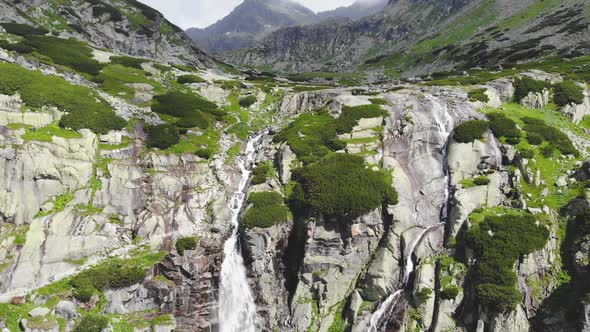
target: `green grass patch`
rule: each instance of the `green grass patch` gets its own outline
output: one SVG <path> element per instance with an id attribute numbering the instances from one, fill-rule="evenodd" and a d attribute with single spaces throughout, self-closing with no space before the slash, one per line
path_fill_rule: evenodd
<path id="1" fill-rule="evenodd" d="M 185 237 L 178 239 L 175 244 L 175 246 L 179 255 L 183 256 L 185 250 L 195 250 L 198 244 L 199 239 L 196 237 Z"/>
<path id="2" fill-rule="evenodd" d="M 77 139 L 82 138 L 82 135 L 75 131 L 64 129 L 55 124 L 37 129 L 29 129 L 26 133 L 22 135 L 23 140 L 27 141 L 31 141 L 52 142 L 54 137 L 60 137 L 68 139 Z"/>
<path id="3" fill-rule="evenodd" d="M 485 103 L 489 102 L 489 98 L 487 94 L 486 93 L 487 89 L 485 88 L 480 88 L 482 89 L 477 89 L 469 91 L 468 94 L 469 100 L 473 102 L 479 101 Z"/>
<path id="4" fill-rule="evenodd" d="M 180 84 L 184 84 L 203 83 L 207 81 L 205 80 L 199 76 L 195 75 L 182 75 L 177 78 L 177 82 Z"/>

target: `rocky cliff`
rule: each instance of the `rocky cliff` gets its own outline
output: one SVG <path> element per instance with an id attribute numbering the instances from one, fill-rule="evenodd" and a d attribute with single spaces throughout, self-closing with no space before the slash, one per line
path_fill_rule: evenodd
<path id="1" fill-rule="evenodd" d="M 570 1 L 549 2 L 527 1 L 508 3 L 501 1 L 407 1 L 391 1 L 383 11 L 355 22 L 340 22 L 282 29 L 271 34 L 252 48 L 227 55 L 227 59 L 237 64 L 244 64 L 294 72 L 305 71 L 335 71 L 361 69 L 371 69 L 391 76 L 425 74 L 433 72 L 481 67 L 507 66 L 519 62 L 563 53 L 583 54 L 587 46 L 588 16 L 584 2 Z"/>

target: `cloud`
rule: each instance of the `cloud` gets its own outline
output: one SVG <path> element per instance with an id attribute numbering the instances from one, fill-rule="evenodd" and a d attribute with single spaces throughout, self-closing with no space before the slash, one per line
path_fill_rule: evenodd
<path id="1" fill-rule="evenodd" d="M 214 23 L 228 14 L 243 1 L 241 0 L 139 0 L 142 2 L 155 8 L 164 14 L 166 18 L 183 29 L 194 27 L 204 28 Z M 296 0 L 316 12 L 333 9 L 342 6 L 346 6 L 352 4 L 355 0 Z"/>

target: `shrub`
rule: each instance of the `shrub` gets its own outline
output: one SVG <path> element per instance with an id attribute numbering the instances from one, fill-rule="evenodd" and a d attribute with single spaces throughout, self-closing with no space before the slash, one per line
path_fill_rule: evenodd
<path id="1" fill-rule="evenodd" d="M 23 43 L 38 52 L 50 58 L 54 63 L 66 66 L 83 73 L 94 75 L 98 75 L 103 66 L 97 61 L 93 59 L 92 49 L 85 43 L 72 38 L 68 39 L 64 39 L 50 36 L 31 36 Z"/>
<path id="2" fill-rule="evenodd" d="M 490 113 L 487 115 L 490 120 L 490 128 L 496 137 L 500 137 L 511 138 L 515 139 L 520 138 L 521 132 L 517 127 L 515 122 L 511 119 L 500 113 Z"/>
<path id="3" fill-rule="evenodd" d="M 346 154 L 333 154 L 307 167 L 294 171 L 294 179 L 300 183 L 304 191 L 306 204 L 316 211 L 325 215 L 342 217 L 352 220 L 384 204 L 397 204 L 397 194 L 391 184 L 391 176 L 383 172 L 375 171 L 366 168 L 362 157 Z"/>
<path id="4" fill-rule="evenodd" d="M 255 168 L 253 172 L 253 177 L 251 181 L 251 184 L 256 185 L 261 184 L 265 182 L 269 176 L 272 170 L 272 165 L 269 163 L 265 163 Z"/>
<path id="5" fill-rule="evenodd" d="M 483 139 L 484 133 L 489 129 L 489 125 L 487 121 L 477 120 L 472 120 L 461 123 L 455 129 L 454 134 L 454 138 L 457 142 L 464 143 L 469 143 L 475 140 L 479 140 Z"/>
<path id="6" fill-rule="evenodd" d="M 209 124 L 203 113 L 200 111 L 193 111 L 193 112 L 180 118 L 176 121 L 176 125 L 181 128 L 192 128 L 197 127 L 201 129 L 208 129 Z"/>
<path id="7" fill-rule="evenodd" d="M 484 176 L 478 176 L 480 177 L 476 177 L 473 181 L 475 185 L 480 186 L 487 185 L 490 183 L 490 179 L 488 177 Z"/>
<path id="8" fill-rule="evenodd" d="M 0 27 L 1 25 L 7 33 L 15 34 L 22 36 L 43 35 L 47 34 L 49 31 L 43 28 L 37 28 L 29 25 L 16 23 L 0 23 Z"/>
<path id="9" fill-rule="evenodd" d="M 116 260 L 108 263 L 93 267 L 78 274 L 70 279 L 70 285 L 74 288 L 73 295 L 79 300 L 85 302 L 89 300 L 94 294 L 101 290 L 115 288 L 113 289 L 128 287 L 143 281 L 146 276 L 146 272 L 141 267 L 126 263 L 120 260 Z"/>
<path id="10" fill-rule="evenodd" d="M 514 86 L 515 90 L 514 99 L 517 102 L 519 102 L 531 92 L 538 93 L 536 92 L 541 92 L 545 89 L 550 87 L 550 83 L 542 81 L 536 80 L 527 77 L 523 77 L 515 80 Z"/>
<path id="11" fill-rule="evenodd" d="M 109 322 L 108 317 L 99 315 L 91 314 L 86 314 L 81 320 L 75 327 L 72 332 L 100 332 L 108 327 Z"/>
<path id="12" fill-rule="evenodd" d="M 60 121 L 60 126 L 76 130 L 86 128 L 102 135 L 110 130 L 117 130 L 122 128 L 126 125 L 126 121 L 115 114 L 110 106 L 92 90 L 86 87 L 71 84 L 60 77 L 44 75 L 40 72 L 25 69 L 17 65 L 0 63 L 0 93 L 10 95 L 19 92 L 23 101 L 30 107 L 39 108 L 46 105 L 53 106 L 68 112 Z"/>
<path id="13" fill-rule="evenodd" d="M 431 298 L 433 291 L 431 288 L 425 287 L 423 288 L 421 288 L 416 294 L 416 296 L 419 302 L 422 303 L 426 302 L 427 300 Z"/>
<path id="14" fill-rule="evenodd" d="M 443 288 L 440 293 L 442 299 L 447 300 L 454 300 L 457 296 L 459 293 L 460 289 L 457 285 L 450 284 Z"/>
<path id="15" fill-rule="evenodd" d="M 188 93 L 183 93 L 178 91 L 174 91 L 158 96 L 154 97 L 154 102 L 152 106 L 152 110 L 159 113 L 171 115 L 175 117 L 181 118 L 179 125 L 187 126 L 189 124 L 197 124 L 202 129 L 206 129 L 208 126 L 198 114 L 200 112 L 210 113 L 218 119 L 221 119 L 226 113 L 219 111 L 216 104 L 205 99 Z"/>
<path id="16" fill-rule="evenodd" d="M 539 145 L 544 141 L 543 136 L 537 133 L 533 132 L 532 133 L 528 133 L 526 134 L 527 140 L 530 144 L 535 145 Z"/>
<path id="17" fill-rule="evenodd" d="M 177 82 L 180 84 L 186 84 L 199 83 L 203 83 L 207 81 L 196 75 L 182 75 L 177 78 Z"/>
<path id="18" fill-rule="evenodd" d="M 273 138 L 275 144 L 286 140 L 290 147 L 297 156 L 304 164 L 308 164 L 318 160 L 341 147 L 336 141 L 336 135 L 335 120 L 329 115 L 324 113 L 315 115 L 307 113 L 299 116 Z"/>
<path id="19" fill-rule="evenodd" d="M 165 149 L 179 142 L 180 136 L 178 130 L 175 126 L 168 124 L 161 124 L 163 125 L 150 126 L 146 127 L 146 131 L 148 136 L 147 144 L 151 147 L 155 147 L 161 149 Z"/>
<path id="20" fill-rule="evenodd" d="M 521 257 L 544 247 L 549 235 L 548 229 L 542 225 L 537 225 L 537 221 L 533 215 L 520 213 L 515 211 L 501 215 L 493 215 L 485 216 L 482 222 L 474 224 L 468 231 L 465 238 L 467 246 L 474 250 L 476 264 L 472 272 L 478 299 L 484 305 L 498 312 L 514 309 L 521 297 L 516 286 L 517 277 L 513 269 L 514 262 Z"/>
<path id="21" fill-rule="evenodd" d="M 578 157 L 579 153 L 567 135 L 557 128 L 548 125 L 544 123 L 526 124 L 523 129 L 527 134 L 527 138 L 531 139 L 531 135 L 533 135 L 533 142 L 540 144 L 538 137 L 542 137 L 543 140 L 549 142 L 554 148 L 559 150 L 562 154 L 569 155 L 574 155 Z"/>
<path id="22" fill-rule="evenodd" d="M 554 86 L 554 100 L 555 104 L 562 107 L 571 104 L 582 104 L 584 99 L 583 89 L 572 81 L 565 81 L 560 83 L 559 83 Z"/>
<path id="23" fill-rule="evenodd" d="M 552 144 L 548 144 L 544 146 L 542 146 L 539 150 L 539 151 L 543 157 L 548 158 L 552 157 L 553 156 L 556 149 L 555 148 Z"/>
<path id="24" fill-rule="evenodd" d="M 519 149 L 520 156 L 523 158 L 530 159 L 534 158 L 534 149 L 521 149 L 520 151 Z"/>
<path id="25" fill-rule="evenodd" d="M 248 96 L 239 100 L 239 104 L 241 107 L 248 108 L 257 102 L 257 100 L 256 96 L 251 95 L 249 96 Z"/>
<path id="26" fill-rule="evenodd" d="M 177 240 L 175 244 L 176 249 L 179 254 L 179 255 L 183 256 L 185 250 L 195 250 L 197 246 L 199 240 L 195 237 L 185 237 Z"/>
<path id="27" fill-rule="evenodd" d="M 479 89 L 476 89 L 468 92 L 468 96 L 470 101 L 474 102 L 478 101 L 486 103 L 489 101 L 489 97 L 486 93 L 487 89 L 483 88 Z"/>
<path id="28" fill-rule="evenodd" d="M 195 155 L 196 155 L 200 158 L 207 160 L 209 160 L 213 154 L 213 152 L 209 149 L 204 149 L 202 148 L 195 151 Z"/>
<path id="29" fill-rule="evenodd" d="M 363 105 L 351 107 L 349 106 L 342 106 L 342 113 L 338 119 L 336 119 L 336 131 L 338 134 L 347 133 L 351 132 L 353 128 L 357 125 L 359 120 L 363 118 L 370 118 L 383 117 L 388 115 L 387 111 L 383 110 L 379 105 L 370 104 L 372 105 Z"/>
<path id="30" fill-rule="evenodd" d="M 119 64 L 124 66 L 141 70 L 143 70 L 142 66 L 141 65 L 146 62 L 148 61 L 148 60 L 137 58 L 126 56 L 112 56 L 114 57 L 110 57 L 110 62 L 113 64 Z"/>
<path id="31" fill-rule="evenodd" d="M 289 212 L 286 206 L 284 205 L 282 196 L 278 193 L 274 192 L 262 192 L 250 194 L 247 202 L 252 205 L 246 212 L 243 220 L 244 226 L 249 229 L 257 227 L 263 228 L 267 228 L 279 223 L 288 221 L 289 217 Z"/>

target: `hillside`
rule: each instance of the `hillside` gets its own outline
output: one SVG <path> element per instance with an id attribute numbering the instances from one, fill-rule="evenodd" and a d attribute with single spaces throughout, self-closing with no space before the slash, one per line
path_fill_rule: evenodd
<path id="1" fill-rule="evenodd" d="M 362 64 L 352 72 L 302 72 L 238 71 L 200 52 L 155 10 L 131 1 L 0 1 L 0 282 L 0 329 L 4 332 L 193 332 L 283 332 L 590 331 L 590 57 L 582 46 L 586 36 L 570 25 L 569 35 L 557 29 L 568 16 L 584 15 L 586 9 L 565 1 L 551 14 L 538 14 L 553 4 L 548 0 L 534 13 L 534 2 L 523 2 L 502 15 L 515 19 L 498 26 L 510 39 L 530 18 L 515 13 L 544 17 L 542 44 L 552 42 L 577 49 L 539 57 L 525 43 L 474 59 L 476 68 L 405 78 L 399 76 L 449 62 L 445 55 L 420 59 L 420 49 L 404 54 L 413 65 L 393 74 L 392 61 Z M 410 30 L 428 36 L 445 22 L 458 22 L 455 16 L 479 8 L 479 1 L 409 1 L 423 9 L 412 18 L 408 0 L 397 0 L 388 5 L 407 17 L 406 27 L 423 25 L 427 14 L 435 24 Z M 499 33 L 479 29 L 478 36 L 459 37 L 449 30 L 438 39 L 405 35 L 429 51 L 453 40 L 461 53 L 472 40 Z M 394 16 L 382 12 L 361 25 L 341 23 L 366 36 L 384 27 L 376 23 Z M 519 63 L 485 68 L 486 60 L 517 52 Z M 392 70 L 389 77 L 379 73 L 380 65 Z M 468 19 L 462 27 L 479 25 Z M 466 54 L 455 63 L 471 61 Z"/>
<path id="2" fill-rule="evenodd" d="M 129 55 L 155 59 L 162 62 L 168 62 L 178 64 L 193 64 L 199 66 L 209 66 L 214 62 L 211 58 L 192 45 L 190 39 L 185 36 L 183 31 L 168 21 L 157 11 L 135 0 L 101 0 L 83 1 L 75 0 L 53 1 L 37 1 L 29 0 L 19 1 L 1 0 L 0 5 L 0 19 L 4 22 L 12 22 L 28 24 L 43 28 L 63 38 L 72 37 L 92 43 L 95 47 L 104 48 Z"/>
<path id="3" fill-rule="evenodd" d="M 268 36 L 252 48 L 230 54 L 226 58 L 234 63 L 294 72 L 309 71 L 353 71 L 358 69 L 367 72 L 384 73 L 389 77 L 408 76 L 446 70 L 460 70 L 481 66 L 491 68 L 498 65 L 509 66 L 514 63 L 565 53 L 580 54 L 587 52 L 588 41 L 589 1 L 548 1 L 532 0 L 513 2 L 486 0 L 458 1 L 426 1 L 400 0 L 390 2 L 384 11 L 358 21 L 322 24 L 281 29 Z"/>

